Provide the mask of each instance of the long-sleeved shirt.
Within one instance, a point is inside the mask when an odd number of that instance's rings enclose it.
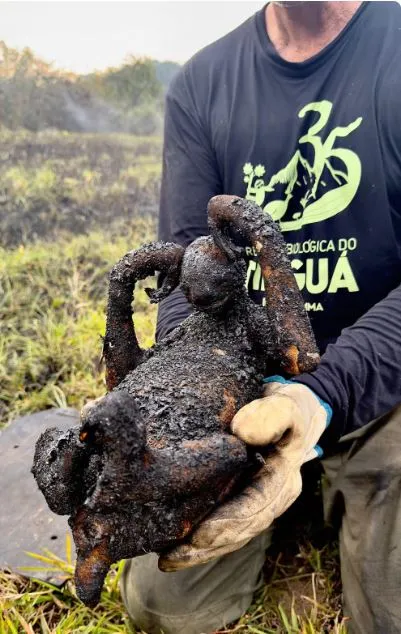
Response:
[[[364,425],[401,403],[401,7],[395,2],[365,2],[337,38],[314,57],[302,63],[287,62],[278,55],[266,33],[264,8],[223,38],[199,52],[183,67],[167,93],[159,231],[159,238],[185,245],[207,232],[206,205],[211,196],[222,193],[235,194],[255,201],[278,222],[287,243],[288,253],[323,359],[315,372],[295,378],[310,387],[333,407],[332,431],[337,437]],[[160,305],[157,334],[162,337],[188,315],[189,308],[179,288]],[[247,247],[247,285],[250,296],[258,303],[264,302],[263,282],[255,253]]]

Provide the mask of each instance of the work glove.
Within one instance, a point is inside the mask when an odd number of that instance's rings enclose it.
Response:
[[[239,549],[270,526],[298,497],[302,489],[301,468],[304,463],[322,454],[318,441],[329,422],[332,414],[330,406],[324,402],[309,388],[302,384],[286,380],[282,377],[275,376],[264,380],[266,385],[263,398],[253,401],[238,411],[231,423],[232,432],[247,444],[266,449],[265,463],[248,487],[242,492],[216,510],[199,525],[187,542],[172,549],[159,557],[159,568],[164,571],[173,571],[207,562],[215,558]]]

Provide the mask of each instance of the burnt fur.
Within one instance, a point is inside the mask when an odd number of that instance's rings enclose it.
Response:
[[[219,195],[209,202],[208,213],[211,236],[198,239],[185,250],[174,244],[153,243],[126,255],[114,267],[110,276],[108,312],[104,349],[108,394],[83,410],[80,427],[65,433],[48,430],[38,440],[33,471],[50,507],[56,512],[68,514],[77,550],[76,582],[78,595],[89,605],[97,604],[105,575],[113,562],[149,552],[160,552],[184,539],[204,516],[246,482],[260,467],[262,458],[229,433],[230,423],[235,413],[248,402],[262,395],[262,377],[275,373],[295,374],[313,369],[318,361],[316,345],[286,254],[284,241],[276,225],[254,204],[237,197]],[[159,291],[149,291],[150,301],[159,301],[179,284],[194,309],[193,314],[167,337],[147,351],[140,350],[134,331],[131,305],[135,282],[157,271],[163,271],[164,281]],[[266,289],[267,308],[257,306],[248,297],[245,287],[245,268],[240,245],[244,242],[252,243],[258,254]]]

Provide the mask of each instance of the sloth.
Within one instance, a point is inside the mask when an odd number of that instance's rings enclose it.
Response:
[[[65,432],[52,428],[45,431],[37,441],[32,472],[50,508],[55,513],[68,515],[77,553],[75,576],[77,594],[86,605],[93,606],[98,603],[105,576],[113,562],[151,552],[161,553],[183,541],[208,513],[243,487],[260,468],[268,453],[249,448],[230,432],[230,422],[240,408],[263,393],[263,377],[278,373],[290,376],[314,370],[319,360],[315,339],[286,252],[286,245],[277,225],[253,202],[234,196],[223,195],[211,198],[207,210],[210,235],[198,238],[185,249],[177,244],[155,242],[128,253],[114,266],[110,274],[104,352],[107,394],[82,408],[80,425]],[[182,324],[148,350],[142,350],[137,341],[132,316],[132,301],[136,282],[158,272],[162,281],[157,289],[146,289],[151,302],[160,302],[179,286],[192,307],[192,313]],[[252,245],[258,257],[266,295],[265,306],[256,305],[249,297],[246,288],[245,244]]]

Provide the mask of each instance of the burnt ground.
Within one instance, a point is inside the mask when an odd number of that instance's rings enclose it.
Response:
[[[161,140],[157,137],[137,137],[125,135],[77,134],[48,131],[35,134],[27,131],[0,130],[0,246],[13,247],[40,239],[56,240],[63,232],[81,235],[95,229],[118,223],[131,222],[138,216],[156,216],[159,190],[161,155]]]

